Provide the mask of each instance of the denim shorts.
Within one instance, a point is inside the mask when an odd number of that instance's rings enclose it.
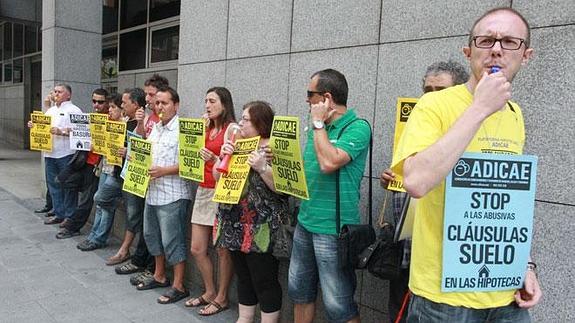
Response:
[[[174,202],[164,205],[159,206],[146,204],[144,211],[144,235],[145,241],[150,253],[154,256],[165,255],[168,264],[173,265],[186,260],[187,256],[186,236],[188,227],[187,218],[188,210],[190,201],[186,199],[181,199]]]
[[[288,295],[295,304],[306,304],[315,302],[319,283],[321,287],[323,301],[327,318],[331,322],[346,322],[358,316],[358,307],[354,299],[354,295],[356,287],[356,279],[355,272],[352,267],[344,268],[338,264],[337,247],[337,235],[311,233],[298,223],[295,232],[293,242],[293,248],[289,267],[288,286]]]
[[[484,309],[474,309],[438,303],[416,295],[412,295],[408,312],[407,323],[461,322],[483,322],[506,323],[526,323],[531,322],[530,315],[527,309],[521,309],[514,302],[506,306]]]

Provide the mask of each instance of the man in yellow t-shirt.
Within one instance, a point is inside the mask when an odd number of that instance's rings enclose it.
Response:
[[[471,30],[468,46],[463,48],[463,52],[470,63],[471,77],[467,83],[422,96],[412,113],[400,140],[397,153],[392,163],[392,171],[403,174],[405,188],[412,197],[419,198],[414,227],[409,288],[414,295],[409,310],[408,322],[437,322],[496,321],[529,322],[530,318],[527,309],[537,304],[541,296],[541,291],[532,265],[527,269],[524,288],[520,291],[474,292],[442,293],[441,286],[444,199],[445,189],[444,180],[464,152],[522,154],[525,138],[523,116],[518,105],[508,101],[511,97],[511,82],[523,64],[528,63],[533,51],[529,46],[530,35],[528,22],[517,12],[509,8],[497,8],[486,13],[475,22]],[[494,71],[494,66],[499,67],[499,71]]]

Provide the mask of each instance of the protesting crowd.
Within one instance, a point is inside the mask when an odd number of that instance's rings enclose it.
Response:
[[[423,96],[419,98],[394,146],[391,165],[373,165],[392,205],[373,206],[381,211],[380,226],[371,226],[371,196],[362,196],[360,188],[367,164],[372,179],[372,145],[393,146],[374,134],[372,125],[348,105],[348,85],[345,75],[334,69],[323,69],[310,75],[305,103],[310,106],[303,153],[299,153],[299,118],[277,115],[268,102],[256,100],[241,104],[241,116],[229,89],[215,85],[205,91],[203,114],[194,119],[180,118],[180,96],[164,76],[156,74],[145,81],[144,88],[130,88],[117,95],[98,88],[92,92],[93,114],[85,114],[72,103],[72,87],[58,83],[44,101],[46,113],[33,113],[28,127],[38,130],[49,120],[46,137],[51,139],[49,150],[42,146],[47,186],[46,206],[37,212],[47,214],[46,225],[59,225],[58,240],[78,236],[93,212],[93,222],[88,235],[76,247],[85,252],[107,247],[118,206],[125,205],[125,230],[119,250],[105,261],[120,275],[127,275],[137,290],[166,289],[156,301],[164,305],[184,300],[186,307],[195,308],[201,316],[217,315],[231,306],[228,296],[234,274],[237,278],[238,322],[280,322],[283,292],[278,277],[281,258],[289,260],[287,294],[294,307],[294,322],[313,322],[319,293],[328,322],[360,322],[360,312],[356,299],[356,270],[366,268],[375,275],[389,281],[389,317],[392,322],[530,322],[529,310],[542,298],[534,260],[529,256],[532,222],[498,225],[506,220],[522,220],[508,209],[517,198],[504,190],[505,180],[517,176],[509,190],[524,190],[522,182],[529,182],[528,159],[520,159],[526,138],[522,110],[511,98],[513,78],[532,56],[529,23],[511,8],[496,8],[484,14],[471,26],[468,44],[462,49],[470,70],[453,61],[431,62],[423,78]],[[192,256],[203,282],[203,293],[191,296],[185,281],[186,261]],[[80,118],[91,131],[91,149],[79,149],[70,139]],[[386,224],[398,235],[411,216],[412,228],[408,237],[383,240]],[[496,159],[497,184],[491,185],[484,167]],[[461,223],[449,217],[462,202],[468,208]],[[370,203],[369,225],[362,225],[361,199]],[[389,262],[392,274],[376,275],[378,263]],[[465,265],[473,265],[473,277],[464,274]],[[394,258],[381,253],[384,248],[393,248]],[[472,184],[478,175],[484,176],[480,186]],[[291,150],[281,149],[294,141],[298,147]],[[216,261],[208,254],[211,249],[217,253]],[[364,252],[371,251],[362,266]],[[485,225],[470,224],[481,219]],[[183,149],[188,144],[198,148]]]

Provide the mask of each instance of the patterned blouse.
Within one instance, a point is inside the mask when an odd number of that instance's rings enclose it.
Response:
[[[276,193],[269,189],[257,171],[251,170],[248,176],[247,181],[238,204],[219,204],[217,215],[213,228],[214,244],[218,247],[226,248],[233,251],[241,251],[245,253],[256,252],[260,253],[271,252],[273,248],[273,240],[280,224],[280,219],[285,217],[288,211],[288,195]]]

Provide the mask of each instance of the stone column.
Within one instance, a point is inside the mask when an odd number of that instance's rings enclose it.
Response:
[[[43,98],[48,94],[55,84],[63,82],[69,84],[72,88],[72,101],[84,111],[91,111],[91,92],[96,88],[100,87],[101,42],[102,22],[102,1],[84,0],[44,0],[42,4],[42,94]]]

